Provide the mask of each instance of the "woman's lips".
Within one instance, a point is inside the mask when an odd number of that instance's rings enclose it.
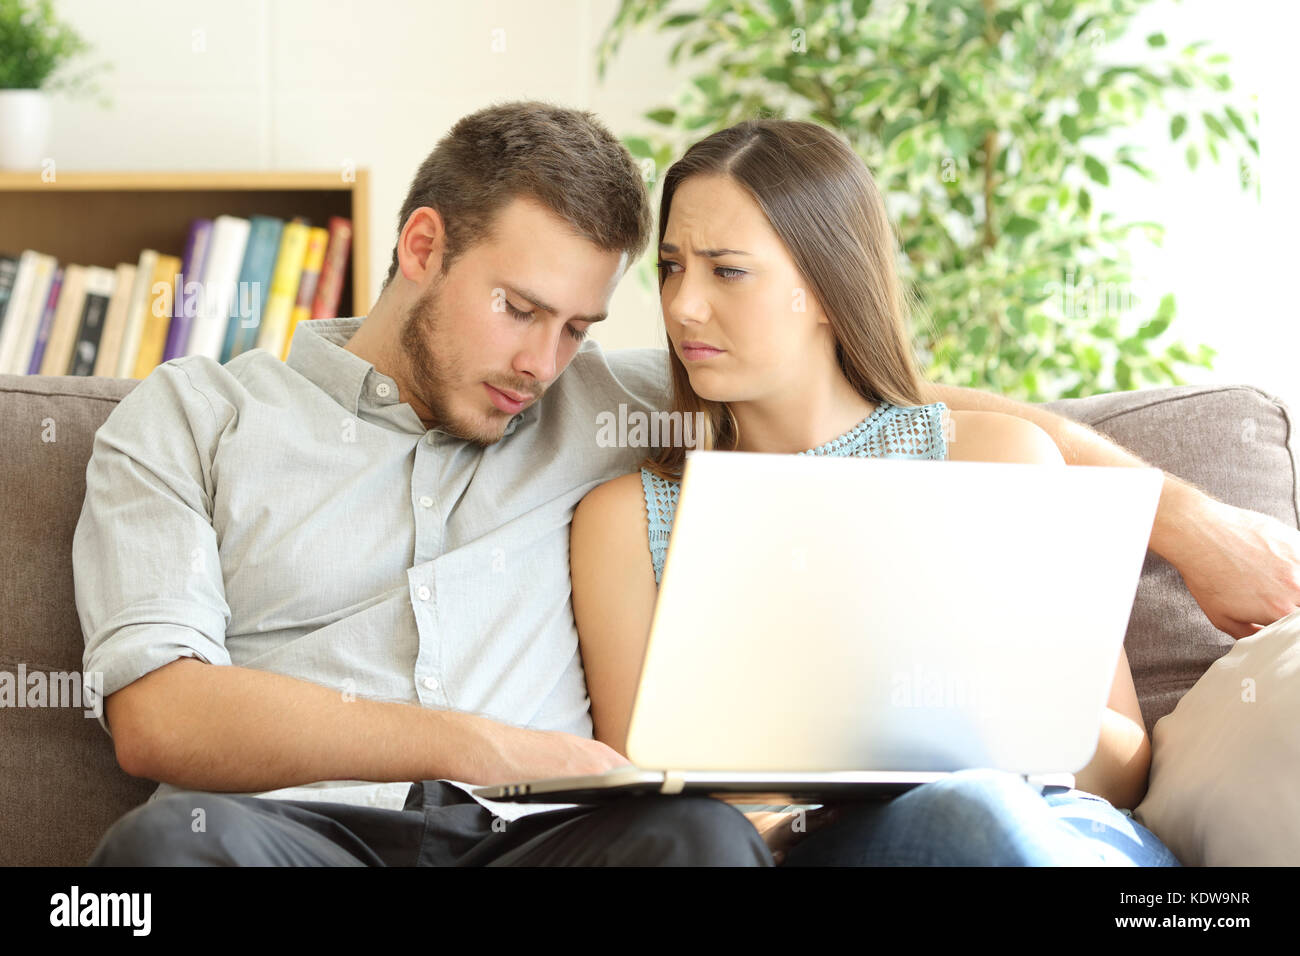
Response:
[[[700,361],[709,359],[717,356],[723,354],[724,350],[719,349],[699,343],[682,343],[682,356],[684,360],[691,361]]]

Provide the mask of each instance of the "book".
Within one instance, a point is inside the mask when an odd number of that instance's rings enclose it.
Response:
[[[27,371],[28,375],[36,375],[40,373],[41,365],[54,319],[63,284],[65,269],[61,267],[57,269],[50,289]]]
[[[209,253],[205,265],[202,283],[203,291],[189,346],[185,354],[206,356],[219,362],[228,326],[231,304],[236,297],[236,288],[250,232],[250,221],[244,218],[224,215],[215,219]]]
[[[127,309],[126,321],[114,376],[120,378],[133,377],[141,339],[149,308],[149,293],[159,254],[150,248],[141,252],[137,262],[135,282]]]
[[[86,266],[70,264],[65,267],[63,284],[50,332],[42,358],[40,375],[66,375],[70,364],[85,301]]]
[[[18,341],[25,331],[25,320],[28,313],[29,299],[36,280],[37,262],[40,254],[33,250],[25,250],[20,253],[18,267],[6,312],[6,321],[0,331],[0,374],[16,374],[19,364],[17,356]]]
[[[222,365],[243,352],[256,347],[283,231],[284,221],[274,217],[255,215],[250,218],[250,232],[240,273],[237,293],[233,301],[228,321],[226,335],[220,359]]]
[[[308,220],[298,217],[285,225],[267,302],[256,347],[265,349],[277,357],[282,353],[287,330],[304,263],[310,227]]]
[[[53,256],[35,253],[33,260],[34,265],[26,302],[16,306],[13,351],[8,364],[3,370],[10,374],[24,374],[28,366],[43,316],[50,286],[59,266]]]
[[[330,236],[325,259],[312,307],[311,319],[337,317],[340,298],[345,277],[353,230],[351,219],[332,215],[327,224]]]
[[[115,271],[116,280],[113,295],[110,301],[102,336],[91,375],[111,377],[115,374],[125,328],[128,308],[134,289],[137,266],[127,263],[119,263]]]
[[[187,354],[191,332],[197,310],[203,295],[202,278],[213,229],[213,220],[200,218],[192,220],[182,261],[181,273],[177,280],[177,306],[169,326],[163,354],[163,361]]]
[[[329,234],[325,228],[315,226],[309,232],[302,274],[299,284],[296,302],[292,311],[280,357],[282,361],[287,360],[296,326],[301,321],[309,319],[315,291],[325,255]]]
[[[181,268],[180,257],[160,254],[157,259],[153,275],[148,287],[147,299],[148,305],[145,315],[139,349],[131,375],[137,379],[144,379],[161,363],[166,339],[166,333],[172,319],[175,306],[175,282]]]
[[[18,267],[18,258],[13,256],[0,255],[0,335],[4,334],[3,329],[6,318],[6,313]]]
[[[104,267],[91,266],[86,269],[86,294],[79,329],[69,365],[67,375],[87,376],[92,373],[110,300],[116,283],[116,273]]]

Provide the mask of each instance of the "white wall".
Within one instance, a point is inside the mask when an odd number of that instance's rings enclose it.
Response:
[[[116,65],[102,83],[115,104],[107,112],[80,101],[57,101],[52,155],[60,169],[334,169],[349,161],[372,170],[372,291],[377,294],[391,254],[397,211],[415,168],[455,118],[501,99],[538,98],[594,110],[617,134],[643,130],[641,112],[669,100],[686,74],[667,70],[667,40],[644,32],[630,40],[602,86],[595,79],[594,47],[617,6],[616,0],[490,0],[469,4],[439,0],[57,0],[56,11],[96,47],[94,56]],[[1121,43],[1117,54],[1143,55],[1145,34],[1162,29],[1173,48],[1203,38],[1233,58],[1228,68],[1242,94],[1258,93],[1261,122],[1263,205],[1237,187],[1235,166],[1207,166],[1188,174],[1181,147],[1167,147],[1167,116],[1153,117],[1141,135],[1159,182],[1118,175],[1110,198],[1094,193],[1098,205],[1167,225],[1166,247],[1135,252],[1140,294],[1153,305],[1164,291],[1176,292],[1180,314],[1169,335],[1220,349],[1219,369],[1193,380],[1249,382],[1270,389],[1300,409],[1300,385],[1290,371],[1298,340],[1295,300],[1283,292],[1296,247],[1291,227],[1300,212],[1300,192],[1287,162],[1297,151],[1290,69],[1297,17],[1293,5],[1266,0],[1159,0]],[[606,347],[663,344],[656,298],[630,274],[616,292],[612,316],[595,334]],[[492,53],[493,29],[504,29],[505,52]]]

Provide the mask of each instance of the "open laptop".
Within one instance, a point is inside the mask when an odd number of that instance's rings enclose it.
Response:
[[[1095,751],[1164,480],[1160,469],[690,451],[628,733],[627,754],[634,765],[598,775],[530,780],[476,789],[475,794],[490,800],[587,803],[635,793],[701,793],[740,803],[810,803],[890,796],[962,768],[990,767],[1020,774],[1032,783],[1070,785]]]

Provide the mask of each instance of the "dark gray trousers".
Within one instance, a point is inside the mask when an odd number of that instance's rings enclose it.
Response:
[[[662,865],[771,866],[774,860],[763,839],[738,809],[708,797],[651,795],[625,798],[601,805],[536,813],[510,822],[496,817],[462,790],[442,781],[414,782],[403,810],[392,810],[316,801],[290,801],[195,791],[175,793],[132,809],[109,828],[89,861],[88,866],[572,866]]]

